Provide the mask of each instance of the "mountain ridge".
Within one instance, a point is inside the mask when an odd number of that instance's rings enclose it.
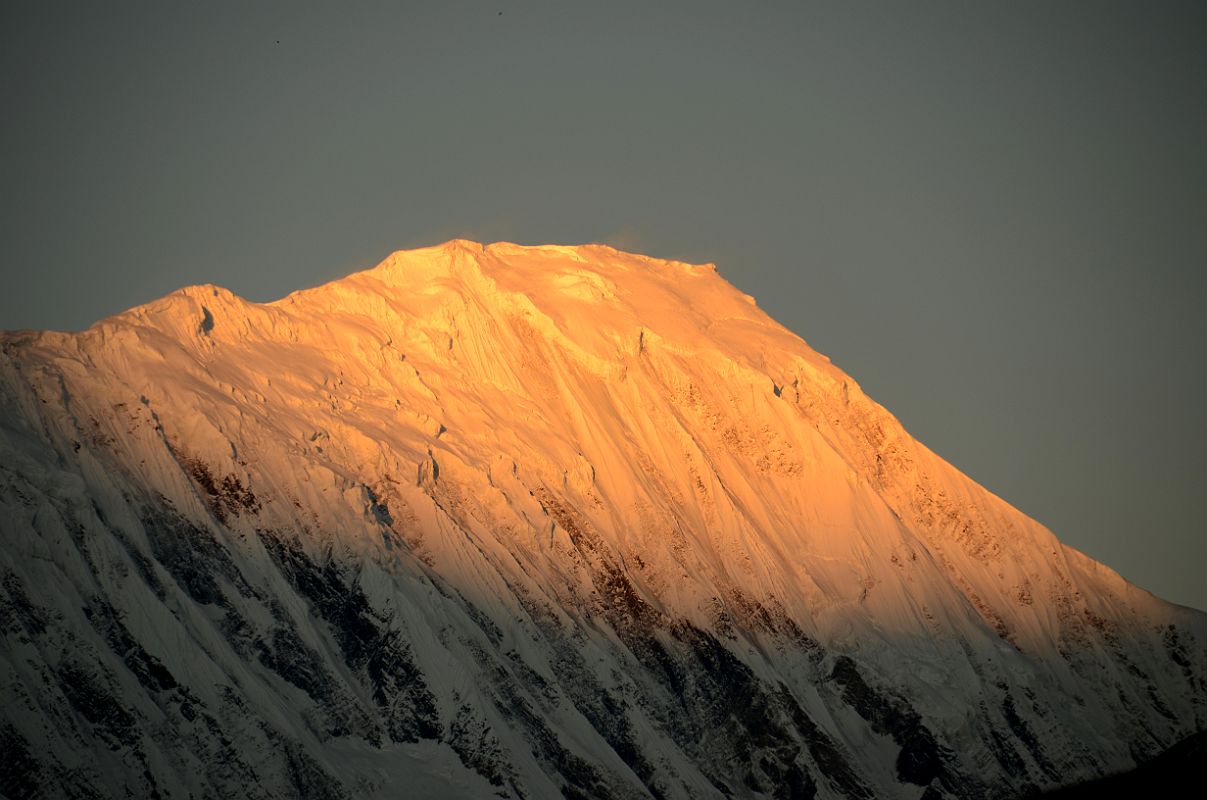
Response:
[[[207,714],[273,730],[298,756],[277,764],[260,734],[246,733],[247,747],[275,769],[327,775],[332,792],[386,792],[370,775],[408,746],[513,796],[732,795],[751,796],[1008,796],[1123,767],[1204,726],[1205,615],[1161,601],[1075,550],[917,442],[848,376],[723,280],[712,266],[655,260],[596,245],[537,247],[456,242],[392,254],[377,267],[261,305],[214,286],[188,287],[73,334],[3,334],[4,483],[10,618],[52,618],[42,583],[83,598],[90,615],[59,607],[60,624],[18,625],[35,652],[5,659],[12,708],[50,706],[61,723],[49,734],[18,714],[9,724],[21,739],[58,754],[72,737],[97,737],[96,724],[62,688],[69,634],[111,654],[114,620],[172,676],[187,668],[164,640],[204,642],[209,673],[230,692],[190,689]],[[163,791],[201,785],[186,767],[155,767],[181,758],[171,740],[146,734],[132,721],[124,748]],[[190,730],[157,683],[101,693],[135,720],[159,716]],[[100,684],[133,673],[127,651],[114,655]],[[277,778],[263,796],[297,796],[298,786]],[[337,760],[330,753],[355,745],[369,750]]]

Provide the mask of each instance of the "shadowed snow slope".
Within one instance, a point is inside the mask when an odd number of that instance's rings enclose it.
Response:
[[[13,332],[0,338],[0,531],[1,790],[6,796],[285,797],[1008,797],[1125,768],[1207,725],[1206,617],[1159,600],[1078,552],[925,449],[848,377],[718,276],[713,267],[657,260],[600,247],[535,247],[460,242],[392,255],[379,267],[263,305],[212,286],[190,287],[74,334]]]

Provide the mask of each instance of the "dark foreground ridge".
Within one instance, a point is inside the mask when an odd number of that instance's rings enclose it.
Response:
[[[1074,785],[1033,797],[1037,800],[1107,800],[1151,797],[1156,798],[1192,797],[1202,790],[1204,779],[1204,766],[1207,762],[1207,730],[1188,737],[1154,758],[1129,771]]]

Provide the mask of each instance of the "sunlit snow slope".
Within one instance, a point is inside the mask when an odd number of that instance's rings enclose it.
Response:
[[[705,266],[657,260],[600,247],[535,247],[460,242],[392,255],[377,268],[261,305],[212,286],[190,287],[74,334],[7,332],[0,361],[0,635],[0,791],[7,797],[775,797],[1008,797],[1126,767],[1207,726],[1207,622],[1203,614],[1163,602],[1074,550],[924,448],[847,376]]]

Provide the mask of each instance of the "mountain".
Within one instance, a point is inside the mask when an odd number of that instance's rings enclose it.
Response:
[[[1128,768],[1207,726],[1207,615],[1161,601],[1080,553],[931,453],[841,371],[706,266],[658,260],[601,247],[532,247],[459,241],[392,255],[378,267],[262,305],[213,286],[192,286],[74,333],[8,332],[0,341],[0,630],[1,634],[0,790],[7,797],[282,798],[406,797],[609,798],[967,798],[1020,796]]]

